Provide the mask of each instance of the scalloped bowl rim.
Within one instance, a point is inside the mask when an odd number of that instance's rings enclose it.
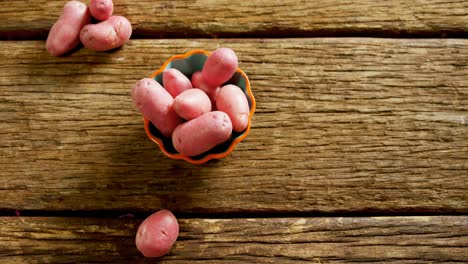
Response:
[[[161,139],[153,135],[150,131],[149,124],[149,120],[144,117],[144,123],[145,131],[147,135],[152,141],[156,143],[165,155],[173,159],[178,160],[185,160],[193,164],[202,164],[207,162],[213,159],[221,159],[225,157],[231,153],[234,149],[236,145],[244,139],[249,134],[251,125],[251,121],[255,111],[256,107],[256,102],[250,86],[250,81],[244,71],[243,71],[237,66],[236,71],[245,79],[246,85],[246,91],[251,100],[251,108],[249,113],[248,124],[246,129],[241,135],[234,139],[227,149],[227,150],[221,153],[211,153],[200,159],[195,160],[188,156],[179,153],[175,154],[167,151]],[[162,73],[169,63],[177,59],[184,59],[191,56],[195,54],[204,54],[209,57],[210,53],[204,50],[193,50],[186,53],[172,56],[157,70],[151,74],[149,78],[153,79],[158,75]]]

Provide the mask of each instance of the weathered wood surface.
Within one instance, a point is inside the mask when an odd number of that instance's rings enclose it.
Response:
[[[222,40],[135,40],[116,52],[96,53],[83,49],[66,58],[54,58],[47,54],[41,41],[15,42],[0,42],[0,208],[42,210],[123,210],[148,212],[163,207],[179,212],[225,213],[230,212],[409,212],[468,212],[468,40],[322,39]],[[251,133],[228,158],[199,167],[166,158],[144,133],[141,117],[133,106],[129,95],[131,87],[138,79],[149,75],[171,55],[197,48],[213,49],[221,45],[236,49],[241,60],[240,65],[251,78],[252,88],[258,102]]]
[[[115,14],[126,15],[134,26],[134,37],[190,37],[263,36],[267,37],[278,36],[288,37],[293,36],[332,36],[355,35],[363,36],[376,35],[397,36],[403,34],[414,34],[426,36],[461,35],[468,30],[468,2],[463,0],[444,1],[432,0],[409,1],[401,0],[380,1],[364,0],[322,0],[318,1],[294,0],[273,1],[269,0],[238,1],[228,0],[162,0],[158,1],[146,0],[139,1],[121,0],[115,2]],[[1,9],[0,14],[0,38],[45,38],[49,29],[58,17],[66,0],[38,0],[33,2],[26,0],[18,0],[12,1],[0,0]]]
[[[390,263],[456,263],[468,261],[468,216],[422,216],[418,217],[310,218],[233,219],[180,219],[180,236],[170,254],[159,260],[142,258],[134,246],[134,238],[140,219],[120,219],[37,217],[22,218],[10,217],[0,218],[0,256],[3,263],[186,263],[265,263]]]

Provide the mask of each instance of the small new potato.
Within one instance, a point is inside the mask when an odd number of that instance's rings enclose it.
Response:
[[[219,91],[220,87],[213,87],[205,82],[202,78],[201,80],[195,80],[200,82],[198,82],[198,87],[195,87],[203,91],[209,96],[212,106],[212,107],[214,110],[216,106],[215,102],[216,96]],[[196,78],[198,78],[197,76]]]
[[[206,83],[212,87],[217,87],[228,81],[234,74],[238,65],[238,59],[235,53],[232,49],[226,48],[219,48],[212,52],[208,57],[203,67],[202,72],[203,79]]]
[[[112,16],[104,21],[97,24],[91,24],[87,25],[81,30],[80,35],[80,39],[84,46],[92,50],[97,51],[105,51],[109,50],[114,49],[123,45],[129,40],[132,33],[132,27],[129,21],[125,17],[121,16]]]
[[[193,89],[191,82],[183,73],[178,70],[174,68],[170,68],[172,69],[165,70],[163,73],[163,85],[164,87],[174,98],[183,92],[189,89]]]
[[[132,98],[136,106],[145,117],[152,122],[165,137],[170,137],[177,126],[183,122],[183,121],[173,109],[173,104],[174,100],[170,94],[157,82],[153,79],[145,78],[135,84],[132,90]]]
[[[248,125],[249,111],[250,111],[248,102],[246,97],[241,88],[231,84],[223,86],[219,91],[216,97],[216,104],[217,110],[222,111],[228,114],[232,122],[233,130],[237,132],[241,132],[245,130]]]
[[[61,56],[77,47],[80,41],[80,32],[85,25],[91,23],[91,17],[88,9],[86,5],[78,1],[68,1],[64,7],[62,13],[56,23],[54,24],[49,32],[46,44],[46,48],[49,53],[54,56]]]
[[[191,120],[196,118],[208,112],[210,112],[212,107],[210,99],[207,94],[203,91],[199,89],[190,89],[183,92],[176,97],[174,101],[174,109],[177,114],[181,117],[186,120]]]
[[[107,20],[108,18],[112,16],[114,6],[113,5],[113,1],[111,0],[91,0],[89,6],[90,12],[93,17],[98,20],[101,21]]]
[[[193,89],[194,88],[200,88],[200,87],[202,80],[203,76],[202,78],[202,72],[200,71],[196,71],[196,72],[192,74],[191,81]]]
[[[146,257],[160,257],[168,253],[177,239],[179,232],[179,226],[176,218],[169,210],[160,210],[147,218],[140,224],[136,236],[135,241],[137,249]]]
[[[201,154],[226,141],[231,137],[232,131],[232,124],[230,118],[226,113],[218,111],[215,111],[206,113],[199,117],[179,125],[174,131],[172,138],[172,142],[175,148],[178,152],[187,156],[195,156]]]

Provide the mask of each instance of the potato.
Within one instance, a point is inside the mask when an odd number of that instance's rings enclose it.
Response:
[[[216,104],[217,110],[222,111],[228,114],[232,122],[233,130],[237,132],[241,132],[245,130],[248,124],[249,111],[249,105],[246,97],[240,87],[230,84],[221,88],[218,93],[216,97]]]
[[[157,82],[153,79],[145,78],[135,84],[132,90],[132,98],[136,106],[145,117],[152,122],[165,137],[170,137],[177,126],[183,122],[183,121],[173,109],[173,104],[174,100],[170,94]]]
[[[238,59],[235,53],[232,49],[226,48],[219,48],[209,55],[203,67],[202,72],[203,79],[206,83],[212,87],[217,87],[228,81],[234,74],[238,65]]]
[[[91,0],[89,6],[90,12],[93,17],[98,20],[102,21],[106,20],[112,15],[113,11],[113,1],[111,0]]]
[[[169,210],[161,210],[151,215],[142,222],[139,227],[136,236],[135,241],[137,249],[146,257],[160,257],[168,253],[177,239],[179,232],[179,226],[176,218]]]
[[[186,120],[191,120],[196,118],[206,113],[211,111],[211,107],[212,107],[210,99],[207,94],[203,91],[199,89],[190,89],[185,91],[180,94],[175,98],[173,107],[176,113],[181,117]]]
[[[174,131],[172,138],[173,145],[178,152],[187,156],[195,156],[201,154],[226,141],[231,137],[232,131],[232,124],[230,118],[226,113],[218,111],[214,111],[206,113],[199,117],[179,125]]]
[[[215,100],[216,96],[219,91],[220,87],[212,87],[212,86],[207,84],[203,79],[199,79],[201,80],[195,80],[199,86],[195,88],[197,88],[205,92],[209,97],[212,105],[212,109],[214,109],[216,105],[215,104]],[[195,77],[196,79],[200,77]]]
[[[189,89],[193,89],[191,82],[183,73],[178,70],[174,68],[170,68],[172,69],[165,70],[163,73],[163,85],[166,90],[175,98],[177,96],[181,93]]]
[[[81,30],[80,35],[80,39],[84,46],[92,50],[97,51],[105,51],[113,49],[121,46],[130,39],[132,31],[132,27],[129,21],[125,17],[119,16],[111,16],[110,18],[104,21],[97,24],[91,24],[87,25]]]
[[[91,17],[88,9],[86,5],[78,1],[68,1],[64,7],[62,13],[56,23],[54,24],[49,32],[46,44],[46,48],[49,53],[54,56],[60,56],[72,50],[79,45],[80,37],[80,32],[85,25],[91,23]]]
[[[202,72],[200,71],[196,71],[198,72],[193,73],[191,79],[192,87],[195,88],[200,88],[200,85],[202,81]]]

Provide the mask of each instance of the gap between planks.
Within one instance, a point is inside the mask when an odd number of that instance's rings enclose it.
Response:
[[[397,0],[382,1],[340,0],[323,0],[319,1],[291,0],[276,1],[264,0],[247,1],[233,0],[214,1],[210,0],[163,0],[157,1],[145,0],[139,1],[121,0],[115,2],[115,14],[125,15],[132,23],[134,30],[133,38],[182,38],[205,37],[211,38],[244,37],[328,37],[332,36],[353,37],[365,36],[386,37],[465,37],[468,30],[468,2],[461,0],[446,1],[430,0],[411,1]],[[0,39],[45,39],[49,30],[58,17],[65,2],[64,0],[37,0],[32,6],[28,0],[2,1],[2,11],[0,11]]]
[[[196,219],[200,218],[207,219],[230,219],[234,218],[243,219],[260,219],[283,218],[326,218],[335,217],[344,218],[367,217],[403,217],[446,216],[464,216],[468,214],[460,212],[399,212],[383,211],[379,212],[363,211],[354,212],[350,211],[336,212],[243,212],[242,211],[230,213],[201,213],[179,212],[175,213],[177,218],[192,219]],[[155,211],[129,210],[124,211],[112,210],[97,210],[93,211],[73,210],[48,211],[44,210],[9,210],[0,210],[0,217],[10,217],[14,216],[29,217],[77,217],[106,218],[110,219],[117,218],[124,218],[129,217],[134,218],[146,218]]]
[[[443,263],[462,262],[468,260],[468,216],[421,216],[419,217],[369,217],[347,218],[285,218],[263,219],[179,219],[180,227],[180,235],[170,254],[158,260],[158,263],[179,263],[185,261],[200,263],[345,263],[357,262],[376,263]],[[141,219],[59,218],[37,217],[0,217],[0,254],[2,263],[130,263],[150,263],[156,260],[143,258],[135,248],[134,238]]]

